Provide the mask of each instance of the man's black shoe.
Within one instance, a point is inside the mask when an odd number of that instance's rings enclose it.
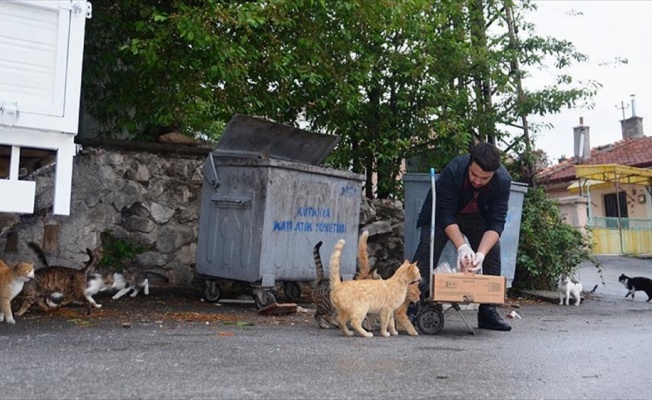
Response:
[[[479,308],[478,315],[478,328],[483,329],[501,331],[509,331],[512,329],[510,325],[505,322],[497,313],[495,305],[481,304]]]

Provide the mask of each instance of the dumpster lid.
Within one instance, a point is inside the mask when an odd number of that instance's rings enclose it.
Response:
[[[285,125],[257,118],[236,114],[228,124],[213,153],[218,156],[231,156],[265,158],[272,158],[320,166],[339,142],[340,136],[316,133]]]

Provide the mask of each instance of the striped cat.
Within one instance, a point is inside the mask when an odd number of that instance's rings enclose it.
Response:
[[[92,302],[95,307],[99,308],[101,305],[96,303],[92,297],[93,295],[116,287],[116,283],[113,277],[113,274],[105,273],[104,274],[95,272],[96,273],[89,273],[87,277],[87,283],[85,293],[86,297]],[[53,292],[45,301],[47,305],[52,308],[64,306],[72,302],[73,304],[75,302],[70,296],[66,299],[64,299],[64,295],[59,292]]]
[[[87,284],[87,277],[89,273],[99,261],[101,257],[99,250],[86,249],[89,259],[81,269],[59,266],[50,266],[43,251],[36,243],[30,242],[28,245],[36,254],[41,262],[47,266],[35,271],[35,278],[24,285],[22,294],[23,302],[20,308],[15,314],[20,317],[36,302],[44,312],[48,311],[49,305],[46,301],[55,293],[59,293],[63,296],[62,303],[67,304],[77,300],[88,307],[88,314],[90,314],[93,307],[102,307],[86,294]]]
[[[334,317],[334,309],[330,300],[330,288],[329,279],[324,279],[324,270],[320,255],[320,248],[323,242],[319,241],[313,248],[313,256],[316,268],[316,279],[313,285],[312,298],[316,307],[316,311],[314,317],[317,326],[323,329],[327,329],[332,326],[337,327],[339,326]],[[368,258],[367,243],[369,232],[365,229],[360,236],[358,246],[358,270],[354,279],[381,279],[376,271],[371,271]],[[370,324],[368,320],[364,320],[365,328],[369,329]]]

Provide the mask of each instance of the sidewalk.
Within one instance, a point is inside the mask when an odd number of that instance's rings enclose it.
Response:
[[[592,288],[595,284],[599,284],[596,295],[612,296],[617,297],[624,297],[628,290],[618,281],[619,275],[624,274],[630,277],[641,276],[652,278],[652,259],[641,259],[623,256],[597,256],[597,258],[602,264],[600,267],[601,273],[601,277],[598,269],[591,262],[585,262],[580,265],[578,277],[586,290]],[[642,298],[647,299],[644,293]]]
[[[652,259],[641,259],[623,256],[596,256],[601,265],[597,268],[593,263],[586,261],[580,264],[576,278],[581,282],[585,291],[591,291],[596,284],[599,286],[593,296],[600,297],[624,297],[627,291],[623,285],[618,282],[618,278],[622,273],[630,277],[641,276],[652,278]],[[522,293],[555,303],[559,301],[559,296],[557,291],[527,290]],[[641,292],[642,299],[647,300],[647,296]]]

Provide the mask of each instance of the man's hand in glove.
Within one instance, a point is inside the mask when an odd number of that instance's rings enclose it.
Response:
[[[457,267],[458,271],[462,272],[466,272],[473,267],[473,262],[475,258],[475,254],[468,244],[464,243],[466,244],[461,245],[457,250]]]
[[[484,260],[485,256],[482,252],[476,252],[473,260],[472,267],[469,272],[476,272],[482,269],[482,264]]]

